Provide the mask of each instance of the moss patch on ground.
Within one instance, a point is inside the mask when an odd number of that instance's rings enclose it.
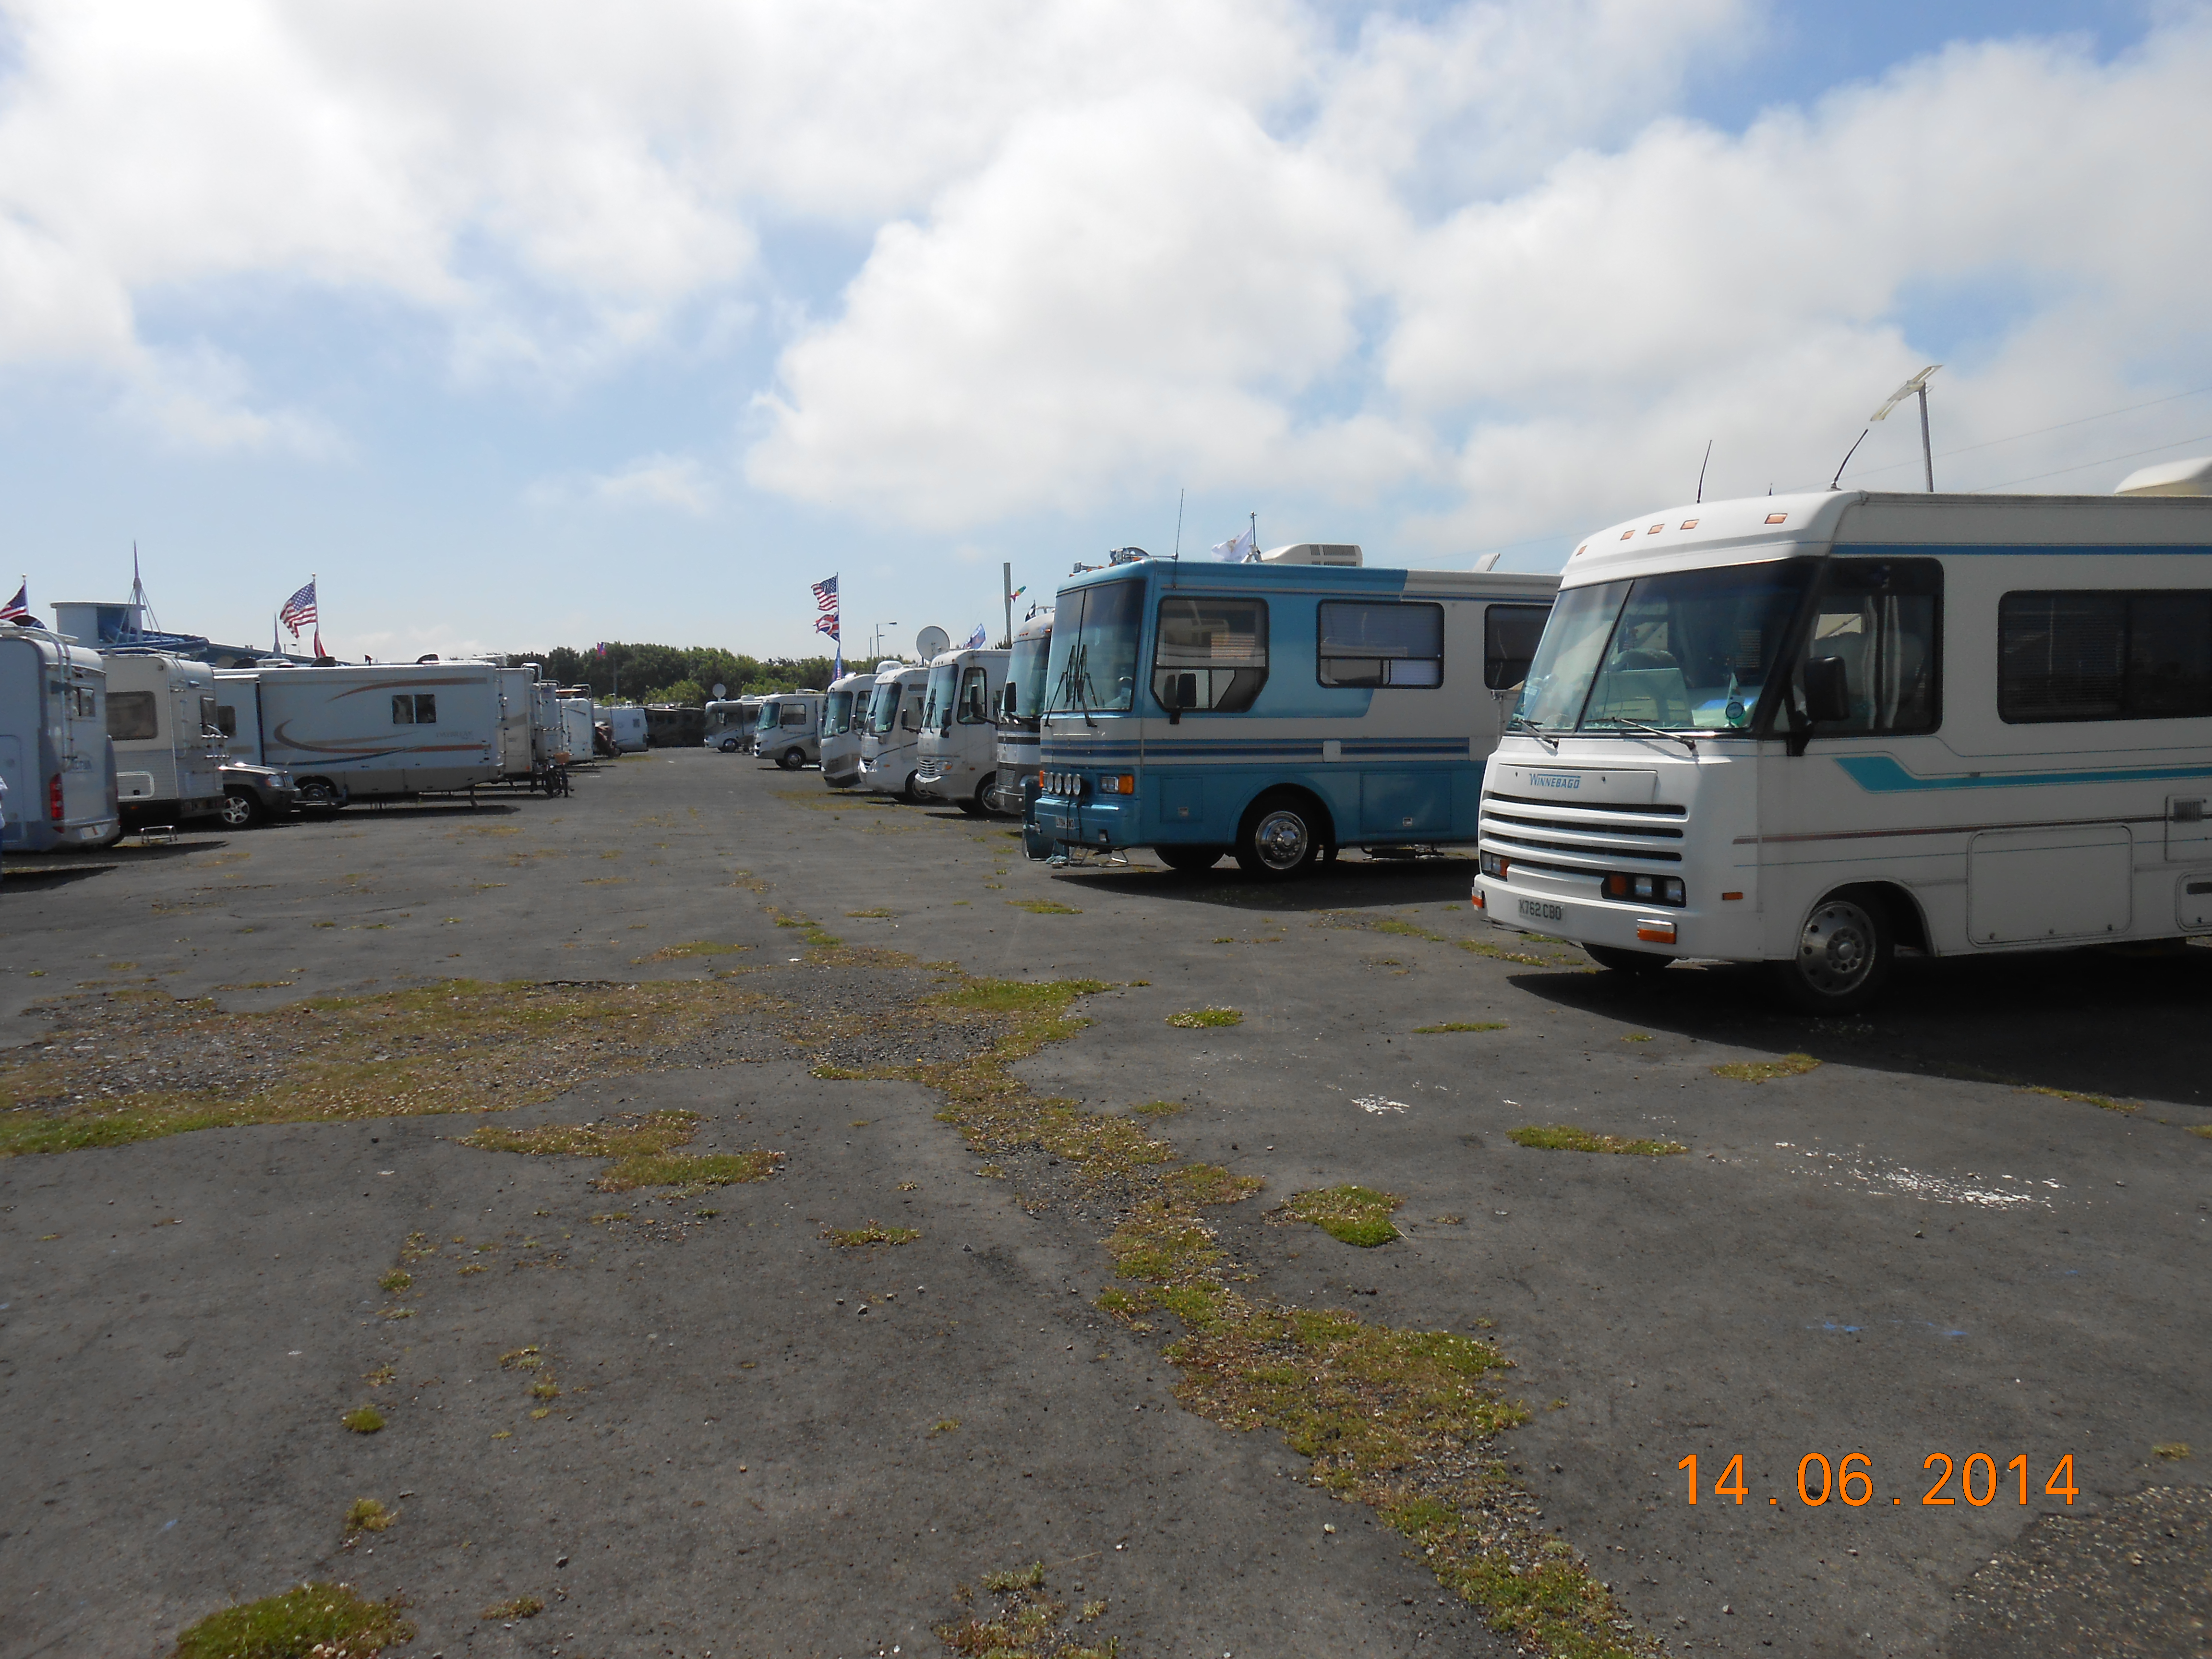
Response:
[[[1808,1073],[1822,1063],[1809,1054],[1795,1053],[1768,1060],[1731,1062],[1714,1065],[1710,1068],[1713,1074],[1737,1080],[1757,1083]]]
[[[919,1230],[903,1227],[885,1227],[871,1219],[859,1227],[848,1229],[825,1229],[821,1236],[836,1246],[847,1248],[904,1245],[921,1237]]]
[[[1507,1029],[1507,1022],[1500,1021],[1472,1023],[1452,1022],[1414,1028],[1414,1034],[1441,1034],[1467,1032],[1483,1032]]]
[[[1393,1242],[1401,1237],[1389,1218],[1405,1202],[1401,1197],[1361,1186],[1350,1184],[1293,1194],[1282,1208],[1290,1218],[1312,1224],[1341,1242],[1366,1249]]]
[[[694,1196],[709,1188],[762,1180],[771,1175],[785,1154],[758,1149],[740,1153],[691,1154],[675,1151],[695,1138],[701,1121],[696,1113],[668,1109],[646,1115],[626,1114],[609,1121],[516,1128],[487,1123],[459,1141],[477,1149],[535,1156],[598,1157],[612,1160],[591,1184],[599,1191],[613,1193],[647,1187],[674,1187],[679,1197]]]
[[[659,1067],[673,1051],[753,1015],[768,1002],[721,981],[658,981],[633,985],[455,981],[371,996],[310,999],[268,1011],[225,1012],[212,999],[178,1000],[144,991],[68,999],[40,1009],[59,1026],[51,1037],[0,1058],[0,1156],[114,1146],[208,1127],[505,1109],[540,1101],[583,1083]]]
[[[1509,1131],[1509,1139],[1523,1147],[1582,1152],[1661,1157],[1685,1153],[1685,1145],[1668,1140],[1623,1138],[1587,1130],[1576,1126],[1527,1126]]]
[[[389,1647],[411,1642],[417,1632],[400,1613],[404,1603],[396,1596],[387,1603],[367,1601],[344,1584],[308,1582],[281,1595],[228,1607],[196,1623],[179,1635],[172,1659],[369,1659]]]
[[[1184,1029],[1200,1029],[1232,1026],[1242,1023],[1243,1016],[1241,1011],[1222,1007],[1208,1007],[1200,1009],[1184,1011],[1167,1017],[1166,1023],[1171,1026]]]
[[[963,1584],[955,1595],[969,1610],[933,1630],[949,1651],[965,1659],[1114,1659],[1120,1648],[1115,1638],[1091,1644],[1068,1625],[1069,1605],[1055,1598],[1047,1583],[1045,1566],[1041,1562],[1020,1568],[1000,1570],[985,1575],[981,1585],[986,1601],[977,1608],[975,1591]],[[1104,1602],[1091,1602],[1075,1615],[1078,1623],[1096,1620],[1106,1611]]]
[[[1051,900],[1032,899],[1029,900],[1006,901],[1008,904],[1037,915],[1082,915],[1081,909]]]

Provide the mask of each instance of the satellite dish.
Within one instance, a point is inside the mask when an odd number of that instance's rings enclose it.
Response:
[[[921,629],[916,641],[918,653],[926,662],[948,650],[950,642],[948,633],[940,627],[931,625]]]
[[[718,682],[712,687],[712,694],[714,698],[718,701],[726,699],[726,684]]]

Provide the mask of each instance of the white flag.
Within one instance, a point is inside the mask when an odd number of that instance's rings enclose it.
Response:
[[[1212,545],[1211,551],[1216,560],[1227,562],[1243,562],[1255,557],[1252,527],[1249,526],[1231,540]]]

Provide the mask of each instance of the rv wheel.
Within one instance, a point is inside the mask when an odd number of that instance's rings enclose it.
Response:
[[[299,799],[302,808],[333,814],[343,805],[344,800],[332,783],[324,779],[307,779],[299,784]]]
[[[1176,844],[1153,848],[1153,852],[1170,870],[1186,874],[1200,873],[1210,870],[1215,866],[1224,849],[1216,847]]]
[[[1322,842],[1311,807],[1296,798],[1281,797],[1257,803],[1248,813],[1235,848],[1237,861],[1247,874],[1266,880],[1285,880],[1307,873],[1317,860]]]
[[[782,752],[778,758],[778,765],[784,770],[797,770],[804,767],[805,757],[803,749],[794,745]]]
[[[251,829],[261,823],[266,814],[258,799],[249,791],[237,790],[226,793],[218,810],[219,819],[225,828],[234,830]]]
[[[1877,996],[1891,969],[1894,942],[1885,906],[1873,895],[1847,890],[1823,899],[1805,919],[1793,959],[1767,963],[1768,970],[1783,998],[1801,1010],[1820,1015],[1860,1008]]]
[[[726,754],[737,752],[741,746],[739,741],[733,737],[723,740],[717,745],[720,751]]]
[[[990,810],[983,801],[980,789],[975,796],[958,799],[955,803],[964,816],[974,817],[988,816]]]

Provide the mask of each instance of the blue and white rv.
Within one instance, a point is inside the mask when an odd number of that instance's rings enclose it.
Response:
[[[1254,564],[1177,563],[1126,550],[1111,566],[1078,575],[1057,596],[1042,720],[1041,786],[1029,848],[1038,857],[1148,846],[1172,869],[1198,872],[1230,853],[1250,875],[1274,880],[1300,875],[1346,847],[1402,849],[1476,842],[1484,770],[1550,611],[1559,579],[1547,575],[1360,568],[1357,548],[1299,544]]]

